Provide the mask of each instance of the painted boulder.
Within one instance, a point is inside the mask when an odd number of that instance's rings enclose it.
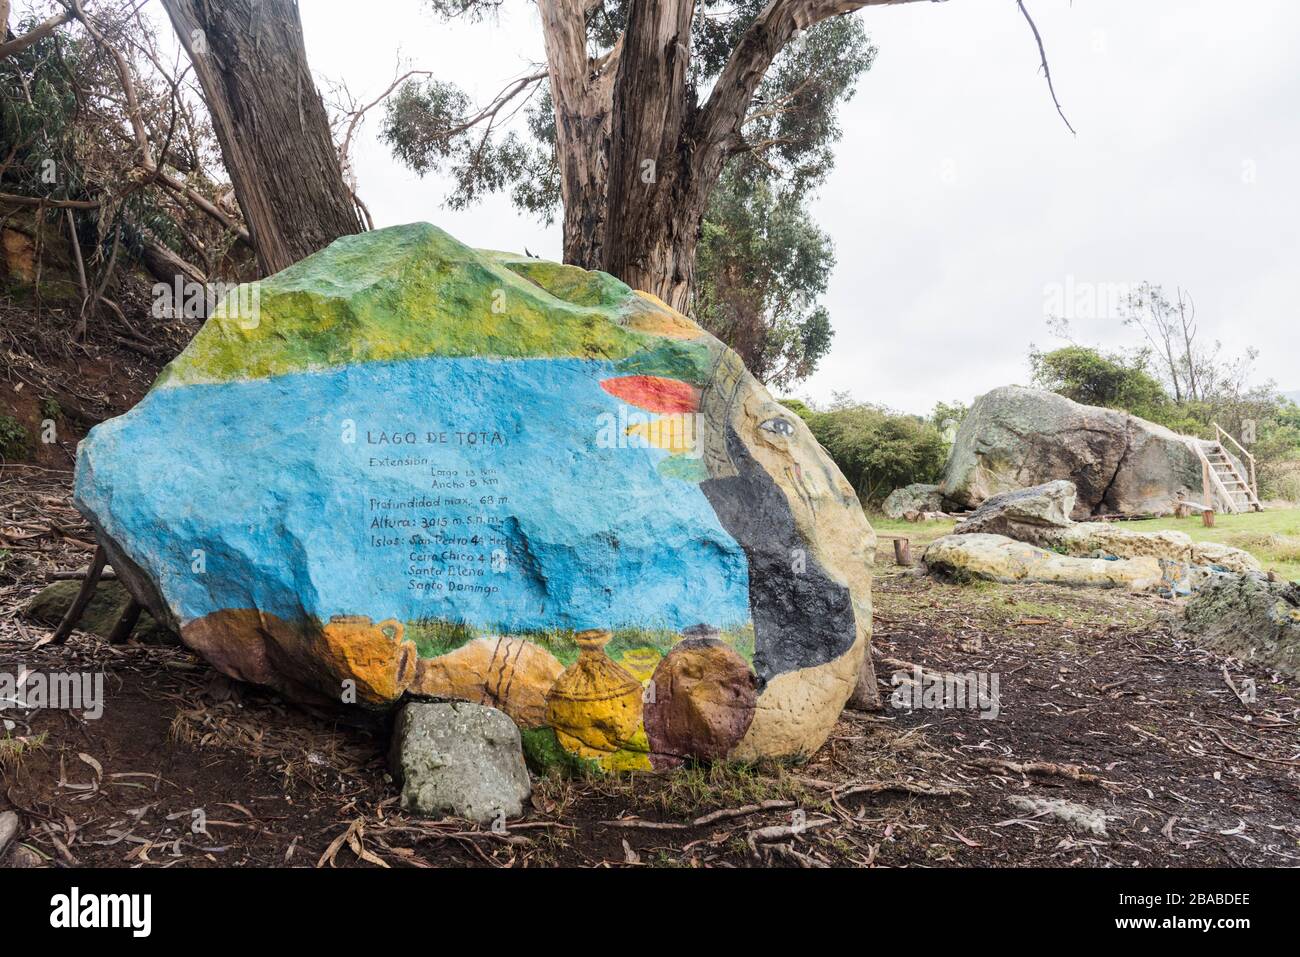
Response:
[[[664,767],[689,759],[808,753],[823,743],[862,670],[869,681],[870,565],[875,538],[850,487],[798,418],[771,399],[732,352],[676,311],[602,273],[465,247],[433,226],[418,224],[347,237],[266,281],[236,290],[132,412],[95,428],[79,449],[76,495],[124,583],[150,611],[223,672],[295,696],[385,708],[407,695],[469,700],[504,710],[522,728],[528,749],[614,768]]]

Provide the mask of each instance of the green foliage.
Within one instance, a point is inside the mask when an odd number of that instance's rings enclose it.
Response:
[[[1030,362],[1034,384],[1083,404],[1124,410],[1141,417],[1158,421],[1170,417],[1171,403],[1162,385],[1150,372],[1147,351],[1139,350],[1127,356],[1072,344],[1049,352],[1041,352],[1031,347]]]
[[[484,195],[493,193],[515,183],[516,204],[529,210],[537,202],[529,198],[538,191],[537,181],[559,176],[545,152],[527,144],[514,132],[494,138],[495,126],[490,118],[477,127],[466,122],[470,112],[470,99],[453,84],[431,78],[422,81],[408,80],[387,100],[381,137],[390,147],[396,157],[422,176],[445,169],[457,184],[446,202],[453,209],[466,209]]]
[[[958,401],[950,403],[939,401],[935,405],[931,413],[929,421],[937,428],[943,437],[946,446],[951,449],[955,441],[958,430],[969,411],[969,406]]]
[[[30,439],[27,429],[15,418],[9,415],[0,415],[0,459],[7,461],[23,460],[30,451]]]
[[[814,224],[796,190],[775,188],[770,179],[749,176],[735,166],[725,174],[712,196],[697,252],[696,318],[703,326],[735,350],[758,379],[774,389],[785,389],[807,377],[829,349],[833,335],[828,312],[815,301],[824,291],[834,260],[830,238]]]
[[[0,60],[0,142],[7,144],[3,152],[14,154],[0,170],[0,182],[5,190],[27,195],[76,200],[85,196],[85,183],[77,157],[74,130],[78,108],[77,89],[66,79],[69,73],[80,68],[86,53],[80,45],[67,43],[56,33],[43,38],[17,55]],[[31,30],[38,21],[34,16],[14,25],[20,35]]]
[[[858,17],[835,17],[814,26],[780,52],[757,91],[744,127],[745,140],[760,157],[756,162],[752,153],[740,159],[741,166],[750,165],[753,174],[770,176],[800,197],[819,186],[834,166],[833,148],[843,133],[837,122],[838,108],[854,96],[857,81],[872,67],[877,52]],[[756,13],[766,4],[755,4]]]
[[[805,402],[798,399],[779,399],[778,403],[794,412],[802,419],[806,422],[810,422],[818,414]]]
[[[1267,498],[1274,498],[1293,503],[1300,503],[1300,458],[1287,458],[1269,466],[1261,485],[1261,493]]]
[[[849,402],[841,397],[828,411],[813,413],[808,421],[812,432],[853,486],[864,504],[878,504],[891,490],[913,483],[937,482],[946,461],[949,447],[934,423],[917,416],[898,413],[876,405]]]
[[[131,117],[111,53],[93,40],[78,22],[53,32],[14,56],[0,58],[0,191],[47,199],[97,201],[99,208],[74,210],[71,214],[92,288],[108,288],[109,268],[139,257],[147,236],[191,260],[197,248],[213,260],[204,264],[212,272],[234,238],[223,235],[200,214],[179,209],[174,196],[142,176],[137,148],[131,133]],[[220,153],[209,123],[176,106],[171,83],[148,53],[155,43],[152,22],[130,5],[101,5],[93,17],[113,48],[125,58],[133,78],[141,122],[164,170],[214,201],[220,186],[203,173],[205,168],[220,168]],[[64,210],[47,208],[35,214],[38,225],[60,234],[66,231]],[[25,18],[14,27],[21,33],[30,30],[43,16]]]
[[[936,427],[943,429],[952,426],[959,426],[964,420],[969,411],[969,406],[959,401],[949,402],[937,401],[930,416],[930,420]]]
[[[526,762],[533,773],[543,777],[554,776],[559,777],[600,778],[600,766],[595,762],[581,757],[570,752],[560,744],[553,728],[549,727],[521,729],[520,734],[522,748]]]
[[[695,314],[698,321],[739,353],[755,376],[772,388],[785,389],[810,376],[830,347],[833,334],[829,312],[818,304],[835,263],[831,238],[813,222],[806,203],[833,167],[833,147],[842,134],[835,118],[840,104],[852,97],[858,78],[870,68],[876,53],[858,19],[843,17],[822,22],[782,51],[759,87],[744,128],[752,151],[731,162],[710,198],[697,251]],[[706,4],[696,15],[697,80],[701,86],[712,81],[762,3],[746,3],[732,8],[732,17],[721,17]]]

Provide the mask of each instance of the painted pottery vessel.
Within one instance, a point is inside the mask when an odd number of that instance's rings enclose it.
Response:
[[[404,624],[392,618],[375,623],[366,615],[333,615],[323,628],[323,638],[332,658],[345,661],[349,667],[343,674],[351,673],[355,677],[358,696],[367,703],[380,703],[391,700],[407,688],[415,676],[418,653],[414,643],[404,640]]]
[[[636,678],[609,658],[603,649],[613,636],[608,630],[586,630],[578,633],[574,638],[580,649],[578,660],[560,676],[547,697],[547,718],[559,741],[566,749],[583,757],[598,758],[617,750],[637,731],[641,721],[642,685]]]

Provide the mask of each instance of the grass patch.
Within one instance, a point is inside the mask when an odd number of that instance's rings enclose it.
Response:
[[[0,767],[7,768],[14,768],[21,764],[23,756],[32,751],[38,750],[44,747],[47,739],[47,732],[43,732],[31,737],[16,737],[7,735],[0,739]]]
[[[668,814],[680,817],[692,817],[714,808],[740,806],[770,800],[793,800],[805,806],[811,793],[780,762],[768,760],[755,763],[737,762],[721,762],[690,764],[661,776],[662,787],[656,795],[656,803]]]
[[[1170,517],[1122,523],[1121,527],[1138,531],[1174,530],[1184,532],[1196,541],[1216,542],[1242,548],[1252,553],[1264,567],[1287,579],[1300,581],[1300,507],[1235,514],[1217,514],[1215,528],[1205,528],[1199,515],[1181,519]]]
[[[1265,569],[1273,571],[1283,578],[1300,581],[1300,507],[1235,514],[1217,514],[1215,528],[1204,528],[1199,514],[1183,519],[1170,517],[1118,523],[1116,527],[1141,532],[1171,530],[1184,532],[1195,541],[1222,543],[1247,550],[1257,557]],[[888,519],[878,513],[867,516],[877,533],[909,535],[912,543],[914,558],[919,558],[919,551],[931,542],[952,532],[956,520],[947,520],[917,523]],[[886,566],[893,564],[888,542],[877,549],[879,564]]]
[[[895,534],[908,536],[912,543],[914,556],[917,557],[917,546],[925,546],[937,539],[952,533],[956,523],[956,519],[948,519],[914,523],[901,519],[895,520],[886,518],[881,513],[869,513],[867,517],[874,530],[879,534]],[[877,547],[878,556],[884,563],[892,563],[892,552],[889,542],[882,542]]]

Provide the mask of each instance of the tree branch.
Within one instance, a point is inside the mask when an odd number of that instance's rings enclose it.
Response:
[[[6,204],[25,207],[40,208],[54,208],[92,210],[100,208],[101,203],[97,201],[67,200],[38,197],[32,197],[7,193],[0,193],[0,204]]]
[[[70,0],[71,12],[85,27],[97,44],[105,50],[111,57],[126,99],[127,111],[140,154],[140,164],[149,170],[155,166],[153,152],[149,142],[140,103],[130,71],[130,67],[125,57],[116,47],[109,43],[90,17],[86,14],[80,0]]]
[[[1017,0],[1017,4],[1024,17],[1030,26],[1039,50],[1041,61],[1041,66],[1049,91],[1058,113],[1065,124],[1072,134],[1078,135],[1064,113],[1055,91],[1042,38],[1036,25],[1024,4],[1024,0]]]
[[[740,147],[740,129],[753,96],[770,66],[783,47],[798,33],[832,17],[853,12],[863,7],[918,2],[922,0],[771,0],[745,31],[723,69],[695,124],[695,138],[703,154],[719,154],[699,157],[706,166],[716,164],[719,170],[729,150]]]
[[[7,33],[7,13],[8,3],[4,4],[6,16],[0,20],[0,59],[16,55],[40,40],[49,35],[60,26],[70,21],[75,16],[72,11],[67,10],[44,21],[26,34],[6,42],[4,38]]]

